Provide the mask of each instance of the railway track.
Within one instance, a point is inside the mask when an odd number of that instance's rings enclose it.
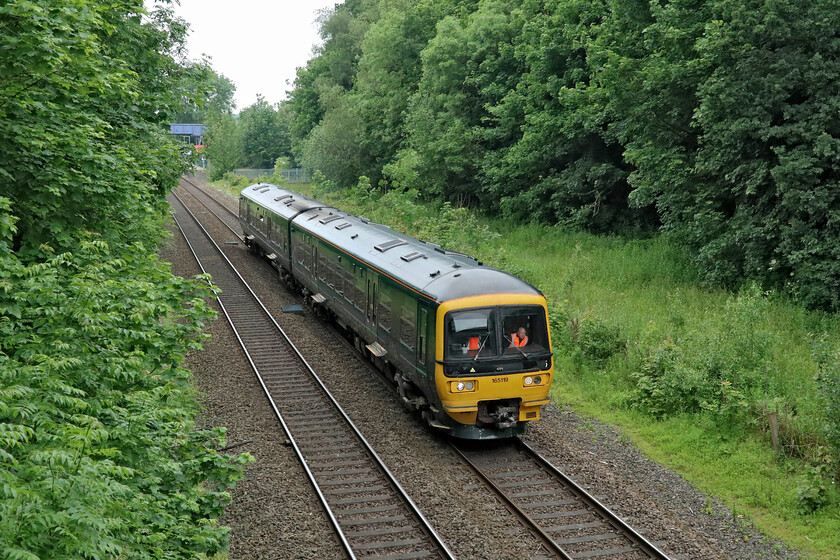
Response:
[[[242,240],[242,230],[239,223],[237,212],[232,210],[198,185],[186,178],[182,176],[180,187],[190,193],[201,205],[205,207],[207,212],[211,213],[217,218],[232,232]]]
[[[643,537],[521,440],[517,439],[502,443],[476,445],[470,442],[451,442],[454,452],[522,524],[542,546],[542,551],[531,558],[596,559],[618,560],[647,559],[667,560],[668,556]],[[231,227],[230,218],[236,219],[236,214],[197,185],[190,183],[188,192],[206,209],[239,236],[241,229]],[[320,441],[327,443],[340,436],[334,431],[334,422],[326,417],[302,412],[300,419],[308,422],[304,429],[323,435]],[[210,271],[217,283],[216,274]],[[347,476],[355,474],[348,471]],[[337,339],[344,340],[337,334]]]
[[[549,556],[567,559],[606,559],[615,560],[646,559],[669,560],[667,556],[520,439],[493,444],[489,450],[486,444],[478,446],[471,442],[450,442],[453,449],[470,467],[483,482],[530,531],[541,541]]]
[[[312,369],[193,214],[174,192],[168,199],[174,210],[175,220],[203,271],[212,275],[215,284],[221,288],[219,303],[248,358],[335,531],[349,558],[411,559],[416,558],[453,558],[449,550],[326,388]]]

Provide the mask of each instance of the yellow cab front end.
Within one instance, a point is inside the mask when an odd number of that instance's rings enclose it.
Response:
[[[549,402],[549,388],[554,373],[545,297],[529,294],[495,294],[458,298],[441,303],[436,317],[437,325],[435,384],[444,414],[437,414],[438,419],[446,424],[452,437],[483,439],[511,437],[522,433],[527,422],[539,419],[541,407]]]

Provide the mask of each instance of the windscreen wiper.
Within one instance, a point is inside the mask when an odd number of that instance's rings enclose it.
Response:
[[[477,360],[486,342],[489,338],[489,334],[488,332],[484,339],[480,344],[477,350],[475,355],[469,365],[471,372],[474,372],[474,366],[477,362]]]
[[[525,360],[531,360],[531,357],[527,354],[518,346],[514,344],[512,339],[507,336],[503,335],[504,339],[511,343],[509,347],[512,347],[516,349],[522,355]]]

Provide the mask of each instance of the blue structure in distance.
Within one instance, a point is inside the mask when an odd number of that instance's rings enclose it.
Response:
[[[185,123],[170,123],[170,133],[187,143],[195,145],[203,145],[203,137],[207,129],[205,125],[201,124]]]

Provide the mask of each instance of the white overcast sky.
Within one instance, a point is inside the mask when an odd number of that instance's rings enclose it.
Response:
[[[180,6],[175,6],[176,13],[190,24],[191,30],[187,44],[191,58],[198,59],[203,53],[211,57],[211,63],[216,72],[224,75],[236,84],[236,113],[254,103],[259,93],[271,104],[286,98],[286,91],[291,89],[297,67],[304,66],[311,56],[313,45],[320,42],[315,21],[320,9],[333,7],[343,0],[180,0]]]

